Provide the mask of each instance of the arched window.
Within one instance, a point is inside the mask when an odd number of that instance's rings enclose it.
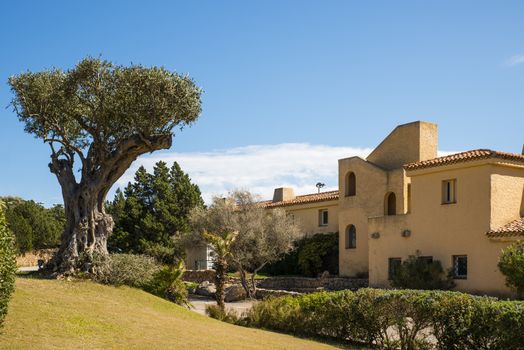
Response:
[[[385,201],[385,215],[396,215],[396,197],[395,193],[391,192],[390,192],[386,194]]]
[[[353,172],[349,172],[346,176],[346,196],[355,196],[356,194],[356,178],[354,173]]]
[[[354,225],[348,225],[346,229],[345,245],[346,249],[352,249],[356,248],[356,229]]]

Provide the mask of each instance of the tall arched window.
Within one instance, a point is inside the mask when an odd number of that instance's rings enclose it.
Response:
[[[349,172],[346,176],[346,196],[355,196],[356,194],[356,178],[354,173],[353,172]]]
[[[352,225],[348,225],[346,229],[345,245],[346,249],[352,249],[356,248],[356,230],[355,226],[351,224]]]
[[[396,215],[396,197],[395,193],[391,192],[390,192],[386,194],[385,201],[385,215]]]

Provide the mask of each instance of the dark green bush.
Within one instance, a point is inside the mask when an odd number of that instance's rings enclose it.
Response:
[[[338,233],[318,233],[312,236],[303,238],[295,242],[295,249],[283,257],[280,261],[266,266],[262,272],[272,275],[295,275],[316,276],[327,270],[332,275],[338,275]]]
[[[137,288],[145,288],[151,281],[155,275],[161,268],[152,257],[143,255],[125,254],[112,254],[105,258],[94,259],[94,265],[96,265],[96,272],[93,277],[98,282],[117,286],[121,285],[125,285]]]
[[[511,288],[515,289],[520,298],[524,298],[524,241],[520,241],[508,246],[502,253],[498,265],[499,269],[506,277],[506,284]]]
[[[393,287],[398,288],[429,290],[436,290],[434,289],[445,290],[450,289],[454,287],[454,283],[452,277],[444,272],[441,263],[437,260],[433,260],[429,261],[423,257],[415,256],[411,256],[403,262],[397,269],[392,277],[391,283]]]
[[[4,213],[4,207],[3,202],[0,201],[0,327],[1,327],[7,313],[9,301],[14,290],[16,268],[14,243],[12,234],[8,228]]]
[[[410,350],[435,348],[442,349],[524,349],[524,303],[515,301],[500,301],[494,298],[474,296],[458,292],[438,291],[361,289],[357,291],[325,292],[293,297],[270,298],[255,305],[247,314],[244,323],[249,326],[264,328],[307,336],[322,336],[362,343],[382,349],[393,349]]]
[[[187,288],[182,280],[182,276],[184,272],[183,264],[181,263],[175,266],[166,266],[154,274],[150,281],[144,287],[145,290],[151,293],[169,300],[177,304],[182,305],[189,306]]]

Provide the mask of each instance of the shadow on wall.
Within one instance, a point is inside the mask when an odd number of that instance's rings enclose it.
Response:
[[[523,185],[522,198],[521,196],[521,201],[520,216],[523,217],[524,217],[524,187]],[[523,148],[523,153],[524,151],[524,146]]]

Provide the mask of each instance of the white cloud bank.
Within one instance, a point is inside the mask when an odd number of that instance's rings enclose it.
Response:
[[[317,191],[315,184],[320,181],[326,184],[322,191],[334,190],[338,189],[338,159],[356,156],[365,158],[373,149],[348,147],[336,147],[324,145],[315,145],[304,143],[287,143],[274,145],[254,145],[207,152],[178,152],[155,154],[139,158],[117,183],[116,187],[124,188],[128,182],[133,181],[134,174],[141,164],[151,173],[155,163],[159,161],[165,161],[170,167],[175,160],[180,164],[182,168],[200,188],[204,199],[208,204],[214,195],[223,195],[234,189],[245,189],[259,195],[264,199],[272,199],[274,187],[293,187],[296,194],[302,194],[313,193]],[[455,152],[447,152],[441,151],[438,156],[446,155]],[[115,195],[113,190],[108,197],[111,201]]]
[[[517,54],[512,56],[505,62],[507,66],[511,66],[510,67],[522,64],[524,64],[524,54]]]
[[[294,187],[296,195],[316,192],[315,184],[320,181],[326,184],[325,190],[338,189],[338,159],[354,156],[366,157],[372,150],[365,148],[337,147],[322,145],[314,145],[303,143],[290,143],[273,145],[254,145],[229,149],[204,152],[185,153],[181,152],[154,154],[138,159],[117,183],[117,186],[123,188],[128,182],[133,180],[134,173],[142,164],[150,173],[155,163],[161,160],[165,162],[170,166],[175,160],[179,163],[184,171],[188,173],[194,183],[198,184],[201,190],[205,201],[209,202],[213,195],[225,194],[234,189],[245,189],[260,195],[264,199],[272,198],[274,188],[284,186]],[[109,199],[114,198],[111,193]]]

